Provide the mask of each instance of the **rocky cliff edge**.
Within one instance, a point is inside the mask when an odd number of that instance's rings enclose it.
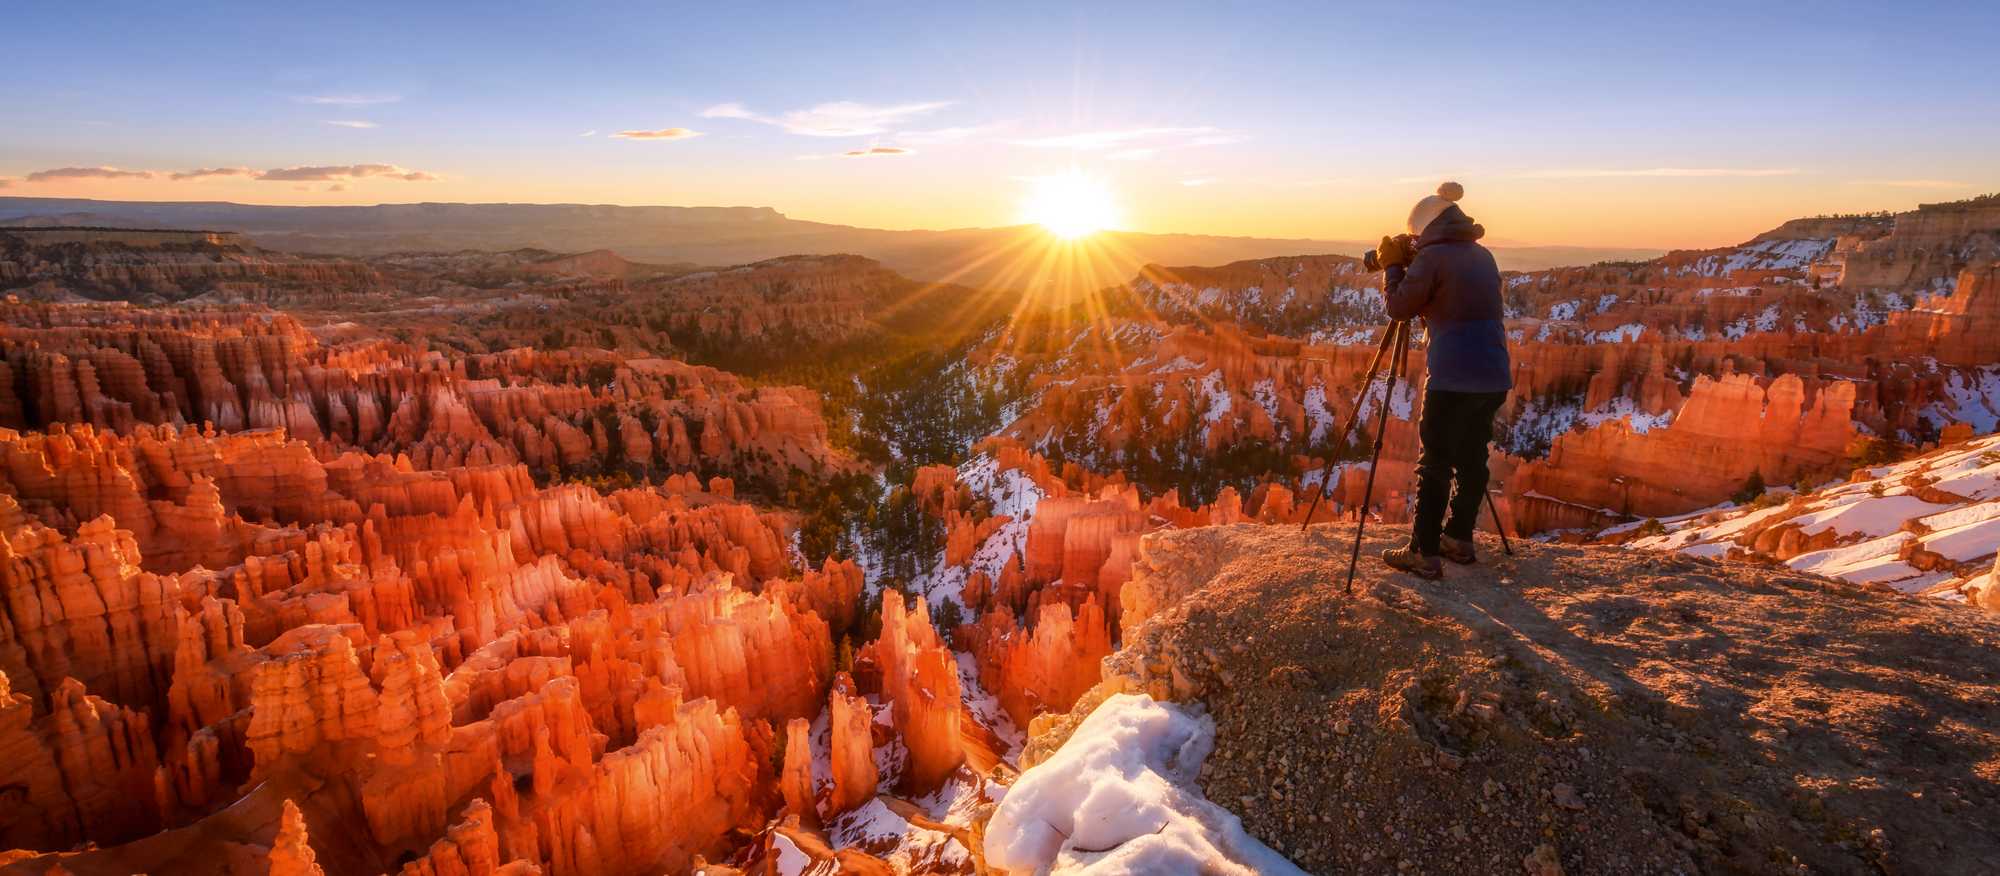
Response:
[[[1162,532],[1146,538],[1128,590],[1166,607],[1129,631],[1124,648],[1106,661],[1107,679],[1068,714],[1038,719],[1023,766],[1047,759],[1098,703],[1126,691],[1205,707],[1216,727],[1215,749],[1198,777],[1206,797],[1238,813],[1248,831],[1310,872],[1653,873],[1668,872],[1975,873],[2000,859],[2000,780],[2000,620],[1931,602],[1782,569],[1670,555],[1520,543],[1511,558],[1481,535],[1486,565],[1451,568],[1439,583],[1390,572],[1374,557],[1403,532],[1368,539],[1353,595],[1341,592],[1351,534],[1345,526],[1236,526]]]

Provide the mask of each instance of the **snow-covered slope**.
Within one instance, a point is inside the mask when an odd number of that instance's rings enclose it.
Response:
[[[1661,520],[1657,529],[1647,523],[1632,524],[1603,534],[1635,548],[1676,551],[1699,556],[1755,556],[1780,561],[1793,568],[1862,583],[1881,583],[1899,590],[2000,608],[2000,582],[1994,578],[1995,553],[2000,550],[2000,435],[1988,435],[1895,464],[1865,470],[1861,479],[1757,507],[1724,507]]]

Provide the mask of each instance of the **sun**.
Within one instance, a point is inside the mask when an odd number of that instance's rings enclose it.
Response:
[[[1065,173],[1035,178],[1021,208],[1021,221],[1040,225],[1052,234],[1067,240],[1075,240],[1105,229],[1115,228],[1119,221],[1118,211],[1110,191],[1104,184],[1074,170]]]

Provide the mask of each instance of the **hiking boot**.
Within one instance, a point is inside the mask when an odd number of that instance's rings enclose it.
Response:
[[[1440,557],[1420,555],[1413,544],[1408,544],[1403,547],[1386,550],[1381,555],[1385,563],[1391,567],[1430,580],[1440,579],[1444,575]]]
[[[1441,536],[1440,543],[1440,553],[1443,558],[1462,565],[1470,565],[1478,562],[1475,542],[1468,539],[1462,540],[1446,534]]]

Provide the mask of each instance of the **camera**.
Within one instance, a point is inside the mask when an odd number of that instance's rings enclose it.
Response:
[[[1363,266],[1369,272],[1377,272],[1394,265],[1409,265],[1414,255],[1415,239],[1409,235],[1384,236],[1378,248],[1366,251],[1363,256]]]

